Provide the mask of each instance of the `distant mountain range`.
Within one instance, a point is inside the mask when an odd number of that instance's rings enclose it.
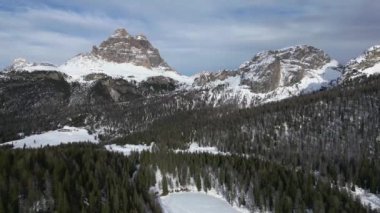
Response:
[[[341,65],[321,50],[307,45],[299,45],[277,50],[271,50],[258,53],[250,60],[245,62],[238,68],[234,70],[224,70],[217,72],[203,72],[189,77],[180,74],[170,67],[160,55],[158,50],[152,46],[148,39],[143,35],[132,36],[124,29],[117,29],[113,34],[98,46],[94,46],[90,53],[79,54],[60,66],[47,63],[30,63],[23,59],[15,59],[14,63],[4,70],[3,77],[13,72],[54,71],[62,73],[67,81],[77,81],[83,83],[90,83],[108,77],[141,83],[143,81],[154,79],[160,83],[171,82],[175,83],[176,90],[198,90],[207,91],[200,96],[208,102],[218,106],[226,103],[237,102],[242,106],[251,106],[266,102],[278,100],[297,95],[314,91],[340,83],[359,76],[376,74],[380,72],[380,46],[371,47],[360,56],[352,60],[346,65]]]
[[[157,118],[179,110],[194,109],[205,106],[213,107],[230,105],[240,108],[249,107],[330,88],[356,78],[380,73],[380,46],[372,46],[360,56],[343,66],[333,59],[322,50],[308,45],[300,45],[274,50],[260,52],[234,70],[223,70],[216,72],[205,72],[189,76],[182,75],[169,66],[144,35],[131,36],[125,29],[118,29],[98,46],[94,46],[91,52],[78,54],[61,65],[29,62],[25,59],[17,59],[0,73],[0,112],[4,115],[18,115],[10,120],[17,126],[5,128],[6,133],[0,141],[17,138],[17,132],[32,132],[53,129],[63,125],[74,123],[78,126],[90,126],[94,129],[106,126],[112,130],[109,134],[114,135],[127,133],[143,127]],[[101,111],[98,106],[114,106],[115,103],[123,109],[113,109],[109,111],[117,111],[130,120],[112,117],[109,112]],[[30,112],[42,122],[38,127],[32,127],[23,121],[31,119]],[[125,104],[135,107],[130,109]],[[137,113],[136,108],[143,111]]]

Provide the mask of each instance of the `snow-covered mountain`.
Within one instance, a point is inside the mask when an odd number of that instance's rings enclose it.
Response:
[[[345,67],[345,73],[344,71],[343,81],[363,76],[369,76],[375,74],[379,74],[380,72],[380,45],[376,45],[371,47],[358,57],[349,61]]]
[[[31,63],[22,58],[14,60],[13,64],[4,70],[8,72],[15,71],[25,71],[29,72],[38,71],[57,71],[66,74],[68,81],[78,81],[82,82],[95,80],[87,76],[90,75],[99,74],[114,78],[122,78],[131,81],[140,82],[146,80],[151,77],[160,76],[171,78],[181,84],[191,85],[193,79],[187,76],[181,75],[169,66],[161,57],[158,50],[154,48],[144,35],[131,36],[125,29],[116,29],[115,32],[99,45],[99,47],[94,46],[91,52],[78,54],[63,64],[59,66],[47,63]]]
[[[127,80],[132,80],[138,82],[145,80],[150,77],[157,76],[163,76],[171,78],[183,84],[188,84],[192,82],[192,79],[178,73],[167,64],[161,57],[158,50],[154,48],[144,35],[131,36],[125,29],[117,29],[113,34],[99,45],[99,47],[94,46],[90,53],[80,54],[72,58],[58,68],[61,71],[71,76],[72,80],[80,80],[87,75],[94,73],[102,73],[115,78],[123,78]]]
[[[276,50],[265,51],[257,54],[250,60],[242,64],[237,70],[231,71],[223,71],[215,73],[204,73],[196,77],[193,86],[208,89],[208,93],[205,93],[205,97],[216,105],[231,99],[237,100],[238,103],[244,105],[255,105],[260,103],[278,100],[301,94],[319,90],[332,84],[343,74],[337,61],[331,58],[321,50],[311,46],[303,45]]]
[[[91,54],[79,54],[66,62],[62,65],[58,67],[58,70],[70,76],[68,80],[73,81],[80,81],[93,80],[87,76],[93,74],[103,74],[115,78],[121,78],[125,79],[129,81],[133,81],[140,82],[146,80],[150,77],[158,76],[162,76],[171,78],[181,83],[189,84],[193,81],[190,77],[178,74],[175,70],[166,70],[166,68],[158,67],[153,67],[149,68],[142,66],[136,65],[132,63],[127,62],[123,63],[113,62],[108,61],[98,56]]]

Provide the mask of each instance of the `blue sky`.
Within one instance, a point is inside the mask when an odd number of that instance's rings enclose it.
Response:
[[[298,44],[309,44],[322,49],[342,63],[346,63],[349,59],[357,56],[367,48],[375,44],[380,44],[380,1],[376,0],[246,0],[140,0],[136,1],[116,0],[65,0],[18,0],[12,1],[0,0],[0,68],[5,67],[18,57],[24,57],[31,61],[61,64],[78,53],[90,51],[91,47],[98,44],[109,36],[117,28],[124,27],[132,34],[145,34],[155,47],[159,49],[162,56],[169,64],[180,72],[188,75],[202,71],[216,71],[222,69],[234,69],[260,51],[270,49],[276,49]]]

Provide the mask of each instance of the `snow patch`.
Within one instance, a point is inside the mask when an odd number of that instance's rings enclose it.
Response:
[[[150,146],[143,144],[136,145],[132,144],[128,144],[122,145],[124,146],[114,144],[106,145],[105,146],[105,147],[108,151],[121,153],[127,156],[131,155],[132,152],[137,152],[139,153],[143,151],[152,151],[152,149],[154,145],[153,141]]]
[[[347,190],[354,196],[358,198],[364,206],[370,206],[371,209],[380,209],[380,195],[376,195],[365,190],[357,186],[355,186],[355,191],[349,190],[347,186],[346,189]]]
[[[194,142],[190,144],[188,149],[183,150],[179,149],[173,151],[176,153],[205,153],[217,155],[219,154],[224,155],[230,155],[230,153],[218,151],[217,147],[209,146],[199,146],[199,144]]]
[[[371,75],[380,73],[380,63],[378,63],[373,66],[369,68],[363,70],[360,72],[364,74],[367,75],[367,77]]]
[[[89,134],[87,130],[83,128],[65,126],[61,129],[55,130],[29,136],[18,140],[7,142],[0,145],[13,145],[14,148],[41,148],[47,146],[56,146],[62,144],[72,143],[77,142],[85,142],[98,143],[97,135],[93,135]]]

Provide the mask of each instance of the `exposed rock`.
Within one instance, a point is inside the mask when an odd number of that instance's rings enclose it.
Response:
[[[234,77],[240,74],[236,71],[232,71],[225,70],[218,72],[214,73],[210,72],[202,73],[197,77],[194,80],[193,86],[204,86],[208,83],[218,80],[222,81],[228,78],[229,77]]]
[[[156,76],[154,77],[150,77],[145,81],[141,82],[141,86],[148,89],[153,92],[158,93],[172,91],[176,89],[176,85],[178,84],[178,81],[176,81],[168,77],[160,76]]]
[[[149,77],[146,81],[147,83],[154,84],[169,84],[171,83],[174,84],[178,82],[168,77],[162,76],[156,76],[154,77]]]
[[[92,86],[90,94],[90,98],[92,103],[97,102],[109,102],[107,101],[115,102],[128,101],[142,96],[139,90],[136,85],[123,79],[104,78],[96,81],[96,83]]]
[[[125,29],[117,29],[109,38],[101,43],[98,47],[94,46],[91,53],[92,54],[101,58],[107,61],[119,63],[132,63],[139,66],[143,66],[147,68],[159,67],[165,70],[173,70],[161,57],[159,53],[158,49],[154,48],[144,35],[138,35],[134,37],[129,34]]]
[[[93,73],[89,74],[85,76],[84,75],[84,80],[87,81],[92,81],[97,80],[104,79],[108,77],[110,77],[103,73]]]
[[[28,80],[33,81],[43,79],[50,79],[60,81],[64,80],[65,76],[65,74],[55,71],[36,71],[32,72],[22,71],[12,71],[5,74],[8,78],[15,80]]]
[[[242,72],[242,84],[250,86],[253,92],[258,92],[262,93],[272,91],[276,88],[290,86],[296,83],[299,83],[306,73],[318,70],[331,61],[331,58],[321,50],[311,46],[303,45],[276,50],[267,51],[259,53],[249,61],[240,66],[239,70]]]

